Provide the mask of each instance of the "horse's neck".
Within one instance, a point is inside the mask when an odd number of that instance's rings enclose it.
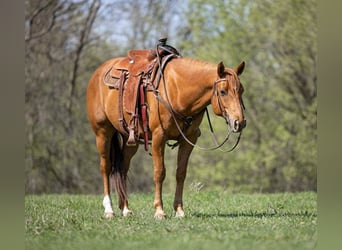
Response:
[[[167,77],[170,84],[166,83],[172,93],[172,103],[178,111],[190,115],[201,111],[210,104],[213,84],[217,77],[217,65],[197,60],[186,58],[179,58],[170,62],[171,68],[172,68],[169,72]]]

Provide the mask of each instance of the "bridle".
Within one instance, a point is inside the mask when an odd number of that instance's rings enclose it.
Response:
[[[216,80],[215,79],[213,86],[213,96],[216,96],[219,108],[222,115],[228,125],[227,135],[224,141],[220,144],[218,143],[211,123],[209,114],[207,108],[206,109],[207,117],[210,129],[213,139],[215,143],[221,151],[226,152],[230,152],[234,150],[237,146],[240,140],[242,133],[242,131],[239,132],[239,136],[234,145],[231,149],[227,150],[222,150],[221,148],[228,140],[230,135],[233,131],[228,128],[231,128],[231,124],[230,119],[222,100],[217,86],[219,82],[225,81],[225,82],[229,81],[225,78],[220,78]],[[243,110],[245,110],[245,105],[244,105],[242,97],[240,97],[240,102]]]
[[[231,126],[230,122],[229,115],[226,110],[223,104],[220,93],[219,92],[217,85],[218,83],[223,81],[227,81],[227,79],[225,78],[220,78],[216,80],[213,85],[213,95],[215,95],[217,99],[219,108],[222,115],[228,125]]]
[[[213,89],[213,95],[215,95],[218,101],[218,105],[221,113],[223,117],[226,121],[226,122],[229,126],[231,125],[230,122],[229,114],[227,112],[222,101],[221,96],[218,89],[217,85],[218,83],[223,81],[227,82],[227,79],[225,78],[220,78],[215,81],[214,80]],[[240,100],[241,106],[243,110],[245,110],[245,106],[241,95]]]

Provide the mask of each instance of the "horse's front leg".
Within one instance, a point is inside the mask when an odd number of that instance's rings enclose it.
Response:
[[[155,193],[154,204],[155,209],[156,209],[154,217],[157,219],[163,219],[167,216],[166,215],[163,209],[162,192],[162,188],[163,182],[165,178],[166,172],[164,162],[165,140],[163,134],[164,133],[158,133],[158,131],[153,133],[152,142],[152,152],[154,172]]]
[[[173,206],[176,213],[175,216],[178,217],[184,217],[185,215],[183,208],[183,192],[185,177],[186,179],[187,168],[189,157],[193,149],[193,147],[184,140],[180,143],[178,151],[177,167],[176,174],[176,190],[175,195],[174,202]],[[195,144],[200,133],[196,133],[191,136],[187,137]]]

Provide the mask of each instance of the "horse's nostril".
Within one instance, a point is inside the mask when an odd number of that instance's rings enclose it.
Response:
[[[239,130],[239,126],[240,124],[238,120],[235,120],[234,123],[234,130],[237,131]]]
[[[246,120],[242,120],[240,123],[239,120],[234,120],[233,125],[233,131],[236,132],[240,131],[244,128],[246,127]]]

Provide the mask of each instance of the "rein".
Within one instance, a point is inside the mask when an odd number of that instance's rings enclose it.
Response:
[[[229,131],[229,126],[228,129],[227,138],[222,142],[224,143],[219,144],[217,141],[212,125],[209,114],[207,107],[205,110],[206,112],[207,118],[209,125],[211,134],[214,141],[217,146],[217,149],[220,149],[220,151],[225,152],[230,152],[234,150],[237,146],[240,140],[242,133],[242,131],[240,132],[237,140],[232,148],[228,150],[222,150],[221,147],[228,141],[229,137],[232,132],[233,131]]]
[[[232,134],[232,130],[227,129],[227,134],[224,140],[220,143],[219,144],[217,140],[211,122],[208,110],[209,109],[205,108],[205,113],[206,111],[207,118],[212,136],[213,139],[215,143],[215,146],[209,147],[203,147],[191,142],[186,136],[180,127],[179,123],[177,122],[176,118],[172,112],[171,113],[172,116],[174,120],[178,130],[185,141],[192,146],[204,151],[210,151],[218,149],[223,152],[230,152],[234,150],[237,146],[240,140],[242,133],[243,132],[240,132],[237,140],[232,148],[228,150],[224,150],[220,148],[228,141],[231,134]],[[179,141],[173,144],[166,144],[169,146],[173,149],[178,146],[179,142]]]
[[[228,115],[225,110],[220,97],[216,88],[217,83],[221,81],[226,81],[226,79],[224,78],[216,80],[214,83],[215,92],[212,94],[216,94],[218,99],[220,109],[225,120],[228,125],[227,134],[223,142],[219,143],[216,138],[214,130],[211,122],[209,113],[207,107],[203,110],[207,113],[206,114],[212,136],[216,146],[208,147],[202,147],[197,145],[189,140],[184,133],[191,124],[194,119],[194,116],[185,116],[181,114],[173,109],[167,94],[166,84],[163,72],[163,67],[161,67],[161,60],[158,53],[157,53],[160,75],[162,79],[164,90],[166,96],[166,100],[163,99],[156,88],[154,88],[153,92],[157,100],[163,104],[169,111],[172,117],[181,136],[186,142],[192,146],[204,151],[209,151],[219,149],[223,152],[230,152],[234,150],[237,146],[241,138],[242,132],[240,132],[237,140],[232,148],[228,150],[222,150],[221,147],[227,142],[229,138],[233,131],[229,129],[230,125],[230,121]],[[182,129],[177,121],[177,118],[183,121],[186,127]],[[179,139],[176,143],[172,144],[166,143],[173,149],[179,145]],[[204,111],[200,111],[197,115],[201,114]],[[157,46],[157,52],[158,50],[158,44]]]

